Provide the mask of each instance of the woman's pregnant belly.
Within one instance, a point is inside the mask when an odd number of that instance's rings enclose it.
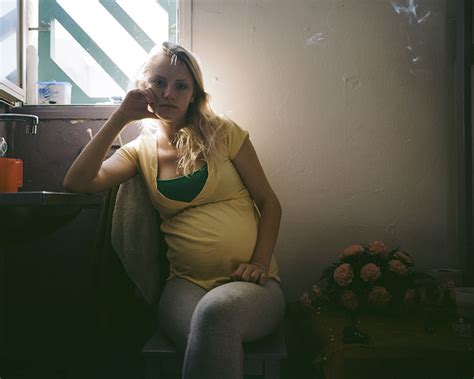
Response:
[[[256,243],[258,227],[258,217],[251,201],[244,198],[237,200],[231,200],[205,204],[186,209],[169,220],[163,222],[161,228],[165,235],[165,239],[169,248],[170,273],[204,283],[229,281],[231,272],[237,268],[240,263],[250,261]]]

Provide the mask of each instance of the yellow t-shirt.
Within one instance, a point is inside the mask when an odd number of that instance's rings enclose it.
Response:
[[[168,249],[167,256],[170,263],[170,277],[177,276],[187,279],[208,290],[230,281],[230,275],[241,263],[250,262],[257,239],[259,217],[253,202],[232,161],[240,149],[248,133],[232,121],[225,120],[223,125],[225,136],[225,148],[216,161],[215,165],[208,165],[208,178],[200,193],[189,203],[170,199],[161,194],[157,188],[158,163],[156,136],[141,136],[119,149],[116,153],[136,165],[146,184],[150,198],[162,219],[161,229],[164,234]],[[272,256],[268,276],[279,281],[277,262]]]

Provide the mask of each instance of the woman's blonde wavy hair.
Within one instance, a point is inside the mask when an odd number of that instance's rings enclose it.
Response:
[[[189,70],[194,80],[194,99],[189,105],[184,126],[177,130],[174,141],[178,154],[178,171],[182,170],[184,175],[188,175],[197,169],[197,160],[205,160],[208,165],[214,163],[217,153],[224,144],[219,131],[224,122],[223,118],[216,115],[209,105],[210,95],[205,92],[202,73],[196,58],[189,50],[177,44],[165,41],[161,46],[155,46],[150,52],[148,58],[139,71],[135,83],[137,88],[145,89],[148,79],[152,73],[152,64],[155,59],[162,54],[171,58],[171,63],[176,65],[178,61],[184,63]],[[146,121],[142,123],[142,133],[156,133],[156,126],[149,126]]]

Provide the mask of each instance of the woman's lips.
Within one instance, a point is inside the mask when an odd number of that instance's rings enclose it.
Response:
[[[169,104],[160,104],[159,107],[175,108],[177,108],[176,106]]]

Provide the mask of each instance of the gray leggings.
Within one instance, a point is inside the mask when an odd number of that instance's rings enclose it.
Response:
[[[167,282],[160,300],[159,309],[159,323],[163,331],[174,343],[179,351],[184,355],[183,378],[188,379],[204,378],[209,379],[243,379],[243,357],[242,342],[255,340],[272,332],[284,317],[285,300],[279,284],[274,279],[268,279],[264,286],[254,283],[239,281],[223,284],[209,291],[185,279],[174,277]]]

